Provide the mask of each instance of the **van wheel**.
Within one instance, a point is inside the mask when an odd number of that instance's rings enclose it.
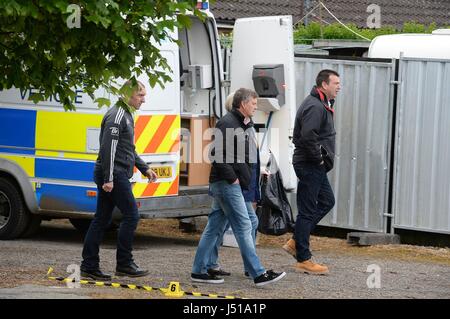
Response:
[[[25,206],[19,189],[9,180],[5,178],[0,178],[0,239],[13,239],[19,237],[25,230],[30,220],[30,215]]]
[[[33,214],[30,214],[30,219],[29,223],[24,232],[21,236],[23,238],[28,238],[33,236],[39,231],[42,220],[41,217]]]

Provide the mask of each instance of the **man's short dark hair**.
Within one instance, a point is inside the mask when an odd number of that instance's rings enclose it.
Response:
[[[250,100],[250,98],[256,98],[258,97],[257,93],[253,90],[244,88],[240,88],[235,92],[233,97],[232,108],[237,109],[239,109],[242,102],[246,102]]]
[[[327,82],[325,83],[329,84],[331,74],[336,76],[339,77],[339,75],[336,71],[328,69],[324,69],[319,72],[316,78],[316,83],[317,87],[321,87],[322,86],[322,82]]]

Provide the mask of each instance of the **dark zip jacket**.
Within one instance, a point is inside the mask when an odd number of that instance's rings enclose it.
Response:
[[[149,169],[148,165],[138,156],[135,150],[134,139],[134,121],[132,116],[128,111],[121,107],[115,105],[108,110],[103,118],[101,125],[100,138],[100,148],[95,167],[95,176],[103,176],[104,183],[113,181],[114,174],[119,173],[125,173],[128,178],[132,178],[134,165],[136,166],[143,175]]]
[[[293,141],[295,148],[293,159],[294,164],[304,162],[320,165],[323,160],[326,171],[330,170],[334,167],[335,144],[335,132],[333,116],[334,112],[333,106],[334,100],[327,101],[326,96],[314,86],[309,96],[303,102],[297,111],[294,128]]]
[[[231,184],[238,178],[242,189],[248,189],[251,182],[252,170],[252,166],[257,164],[257,146],[253,141],[251,135],[251,129],[254,123],[250,121],[248,124],[244,124],[244,117],[237,109],[233,109],[217,122],[215,129],[214,138],[211,151],[211,159],[212,165],[209,180],[210,183],[225,180]]]
[[[257,163],[253,164],[252,165],[251,179],[247,189],[242,190],[243,195],[246,202],[250,201],[251,202],[259,202],[261,198],[260,187],[260,162],[259,149],[257,144],[256,135],[256,131],[252,128],[250,131],[250,144],[253,138],[254,143],[254,147],[256,147],[257,155]]]

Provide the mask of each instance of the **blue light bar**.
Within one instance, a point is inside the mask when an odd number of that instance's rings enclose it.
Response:
[[[207,1],[198,1],[197,4],[197,9],[206,10],[209,8],[209,2]]]

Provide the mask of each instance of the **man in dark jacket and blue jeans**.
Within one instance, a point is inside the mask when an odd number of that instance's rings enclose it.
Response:
[[[223,279],[212,273],[208,273],[207,269],[211,254],[218,240],[222,237],[228,220],[238,243],[245,268],[257,286],[261,286],[278,281],[285,276],[285,272],[279,273],[264,269],[257,255],[252,233],[252,227],[247,206],[242,191],[248,189],[251,182],[252,168],[257,162],[257,153],[255,148],[251,147],[251,118],[256,110],[257,104],[257,96],[254,91],[242,88],[234,93],[232,110],[219,120],[215,129],[211,155],[212,159],[212,166],[209,180],[210,184],[210,192],[213,198],[212,209],[205,229],[199,242],[192,269],[191,280],[195,282],[210,283],[223,283]]]
[[[296,270],[313,274],[328,274],[328,267],[315,263],[311,260],[310,243],[310,234],[322,218],[334,207],[335,201],[333,192],[326,173],[333,168],[335,149],[334,107],[334,101],[340,89],[340,83],[339,74],[332,70],[321,70],[316,79],[316,84],[309,95],[302,103],[297,111],[294,128],[293,142],[295,146],[293,161],[294,169],[298,178],[297,197],[298,216],[297,216],[294,236],[282,248],[297,259]]]
[[[121,276],[139,277],[147,275],[149,271],[138,268],[132,257],[132,244],[134,235],[139,219],[138,210],[129,180],[132,176],[134,166],[151,181],[156,181],[156,175],[138,155],[135,150],[134,139],[134,121],[131,113],[140,108],[145,101],[146,90],[143,84],[138,81],[134,86],[131,80],[124,83],[124,89],[130,88],[129,98],[121,100],[106,113],[101,124],[100,141],[100,151],[95,165],[94,180],[98,189],[97,206],[94,219],[91,223],[85,238],[82,254],[83,260],[80,268],[82,276],[100,280],[110,280],[111,276],[102,272],[99,266],[99,247],[106,229],[111,222],[114,207],[118,207],[123,215],[118,234],[116,275]]]

